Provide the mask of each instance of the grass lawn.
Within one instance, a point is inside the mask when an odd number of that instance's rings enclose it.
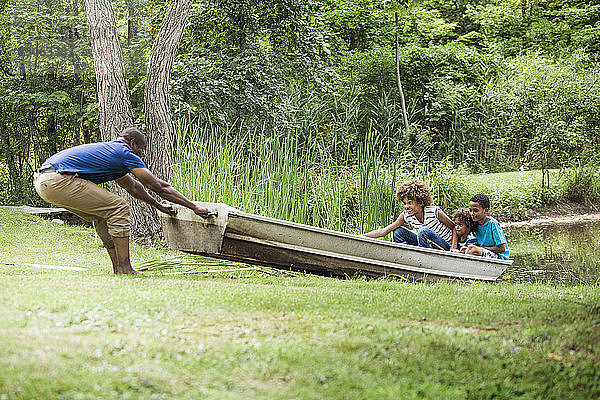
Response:
[[[165,272],[144,273],[134,277],[112,275],[109,259],[91,229],[59,225],[11,210],[0,209],[0,293],[0,399],[152,399],[156,398],[211,399],[343,399],[467,398],[588,399],[600,397],[600,286],[565,287],[530,284],[465,282],[426,284],[388,280],[338,279],[310,276],[269,275],[256,271],[202,275],[169,275]],[[170,250],[132,248],[134,265],[170,255]],[[82,267],[88,271],[59,271],[6,263],[32,263]]]
[[[528,187],[535,186],[539,188],[541,186],[542,174],[540,170],[530,170],[528,171],[520,171],[469,175],[468,178],[472,185],[479,189],[483,188],[489,190],[505,191],[509,192],[524,187]],[[555,184],[561,177],[564,173],[557,169],[549,170],[551,184]]]

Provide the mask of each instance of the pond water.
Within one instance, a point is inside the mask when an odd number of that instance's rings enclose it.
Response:
[[[600,222],[589,222],[574,224],[556,224],[530,227],[506,228],[505,232],[514,264],[506,270],[500,279],[517,282],[533,282],[558,283],[571,285],[582,284],[594,284],[600,282]]]

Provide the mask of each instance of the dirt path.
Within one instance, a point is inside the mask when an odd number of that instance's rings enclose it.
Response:
[[[551,216],[535,218],[529,220],[514,222],[504,222],[500,224],[504,228],[517,228],[526,226],[530,227],[535,226],[553,225],[562,224],[572,224],[595,223],[600,223],[600,213],[589,213],[591,214],[559,216]]]
[[[562,201],[553,205],[537,209],[527,209],[526,214],[528,218],[520,221],[513,221],[508,218],[497,217],[503,227],[510,228],[514,227],[533,226],[560,224],[574,224],[600,222],[600,202],[589,204],[584,204]]]

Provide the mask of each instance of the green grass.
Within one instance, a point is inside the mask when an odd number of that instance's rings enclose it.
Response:
[[[546,206],[564,198],[565,182],[565,171],[555,170],[550,170],[550,188],[542,188],[542,174],[540,170],[523,171],[473,175],[467,176],[471,186],[470,194],[483,193],[489,195],[492,205],[492,210],[497,216],[510,219],[517,220],[526,218],[526,210],[538,208]]]
[[[0,210],[0,249],[4,263],[34,263],[85,267],[88,271],[59,271],[0,264],[0,399],[89,399],[134,398],[279,399],[526,398],[587,399],[600,397],[600,289],[597,285],[572,287],[501,283],[451,283],[419,284],[393,280],[335,279],[311,276],[268,275],[257,271],[203,275],[167,275],[165,270],[133,276],[112,276],[108,258],[90,229],[58,225],[13,211]],[[132,256],[135,265],[178,254],[161,248],[144,249],[133,245]]]

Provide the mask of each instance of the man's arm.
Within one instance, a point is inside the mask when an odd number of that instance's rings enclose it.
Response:
[[[189,200],[175,189],[168,183],[156,177],[147,168],[135,168],[130,171],[140,182],[127,175],[115,180],[118,185],[122,187],[134,197],[149,204],[162,212],[169,214],[171,213],[171,209],[159,203],[146,191],[145,187],[149,189],[164,199],[191,209],[196,214],[203,217],[207,217],[208,211],[206,208],[200,207]]]

